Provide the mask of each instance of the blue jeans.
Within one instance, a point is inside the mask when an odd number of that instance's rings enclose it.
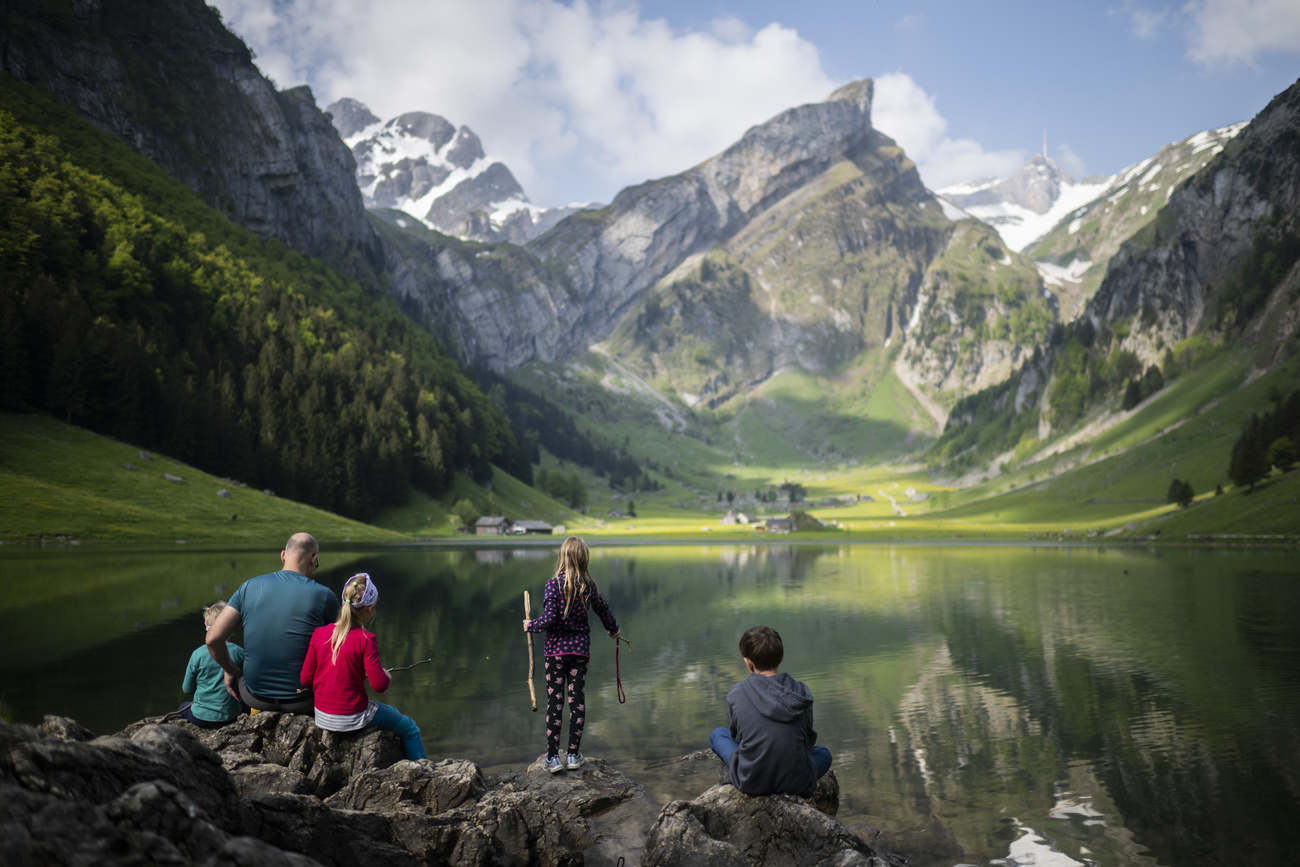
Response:
[[[376,702],[378,710],[370,723],[384,731],[395,733],[402,742],[408,760],[419,760],[427,757],[418,725],[410,718],[404,715],[394,707]]]
[[[729,764],[729,758],[738,746],[729,729],[724,727],[718,727],[710,734],[710,747],[725,763]],[[814,746],[811,750],[817,769],[819,778],[825,775],[829,770],[832,764],[832,755],[827,748],[820,746]]]

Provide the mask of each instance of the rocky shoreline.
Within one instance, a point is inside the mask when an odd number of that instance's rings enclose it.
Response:
[[[725,767],[709,752],[680,758],[692,771],[720,781],[693,800],[656,805],[641,784],[601,760],[589,759],[580,770],[548,776],[537,760],[525,770],[485,776],[475,762],[459,759],[406,761],[395,737],[375,730],[343,735],[320,730],[309,717],[265,712],[216,730],[201,730],[172,715],[141,720],[113,736],[98,737],[69,718],[49,716],[37,727],[0,723],[0,821],[6,865],[113,867],[147,864],[216,867],[336,867],[442,865],[569,867],[573,865],[735,865],[900,867],[904,860],[877,849],[878,832],[863,825],[846,826],[835,819],[839,789],[833,772],[822,780],[812,802],[792,796],[746,797],[726,782]]]

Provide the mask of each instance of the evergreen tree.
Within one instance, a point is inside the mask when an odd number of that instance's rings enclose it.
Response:
[[[1248,492],[1252,492],[1255,484],[1267,476],[1270,466],[1262,436],[1263,423],[1260,418],[1252,414],[1249,419],[1242,434],[1234,444],[1229,471],[1229,476],[1235,486],[1248,488]]]
[[[1126,386],[1122,402],[1122,408],[1126,411],[1132,409],[1140,403],[1142,399],[1142,391],[1140,382],[1136,379],[1131,379]]]

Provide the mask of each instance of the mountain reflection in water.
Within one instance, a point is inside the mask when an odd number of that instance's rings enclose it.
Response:
[[[745,627],[768,622],[782,633],[788,651],[782,669],[807,682],[815,697],[818,740],[832,750],[842,790],[840,819],[885,829],[884,843],[917,864],[1158,865],[1268,864],[1292,861],[1288,831],[1300,824],[1300,583],[1288,554],[988,546],[655,545],[593,548],[593,574],[636,650],[619,658],[628,704],[615,700],[613,645],[595,629],[583,752],[609,760],[644,782],[658,799],[696,796],[715,779],[711,762],[688,774],[672,759],[707,747],[707,732],[726,721],[725,694],[744,673],[735,644]],[[0,549],[0,587],[8,628],[0,634],[0,709],[11,719],[36,724],[46,712],[69,715],[101,734],[175,707],[187,657],[204,640],[199,609],[279,563],[275,551],[139,551]],[[431,756],[470,757],[490,771],[531,761],[544,747],[542,715],[528,711],[522,593],[531,590],[536,613],[558,540],[473,549],[323,550],[320,580],[336,592],[356,570],[372,573],[383,594],[374,626],[385,663],[393,667],[431,656],[435,664],[396,674],[386,699],[419,720]]]

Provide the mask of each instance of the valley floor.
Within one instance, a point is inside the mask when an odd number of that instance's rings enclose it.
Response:
[[[490,493],[463,478],[445,503],[417,494],[406,507],[381,514],[375,524],[359,523],[211,476],[159,455],[142,456],[141,450],[42,415],[0,414],[0,544],[59,543],[278,543],[290,533],[306,527],[324,542],[549,545],[556,537],[489,537],[458,534],[450,514],[455,500],[476,500],[516,519],[539,519],[600,542],[671,543],[856,543],[860,542],[1061,543],[1151,542],[1199,544],[1294,544],[1300,541],[1300,472],[1274,477],[1250,492],[1202,493],[1188,510],[1167,505],[1157,490],[1106,493],[1100,481],[1084,490],[1035,482],[1007,489],[960,491],[931,483],[922,473],[892,475],[885,469],[799,475],[809,502],[796,506],[826,526],[785,533],[767,531],[766,519],[791,514],[787,502],[758,503],[750,496],[726,497],[685,489],[634,495],[636,516],[610,516],[608,510],[625,508],[631,498],[612,490],[598,496],[582,515],[498,471]],[[720,523],[727,513],[744,513],[755,520],[745,527]],[[1116,472],[1101,462],[1092,470],[1103,479]]]

